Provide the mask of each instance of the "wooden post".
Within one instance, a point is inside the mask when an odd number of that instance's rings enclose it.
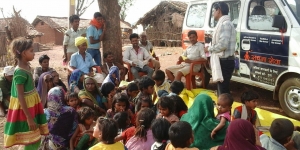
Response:
[[[75,0],[69,0],[69,16],[67,22],[69,22],[69,21],[69,17],[74,14],[75,14]],[[70,22],[68,25],[68,29],[69,28],[71,27]]]

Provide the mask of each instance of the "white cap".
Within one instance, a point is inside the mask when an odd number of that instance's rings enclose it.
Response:
[[[96,72],[95,76],[92,77],[96,80],[97,83],[103,83],[103,82],[105,78],[105,76],[103,74],[97,73]]]
[[[4,67],[4,69],[3,73],[4,73],[8,76],[12,76],[14,73],[15,68],[12,66],[8,66]]]

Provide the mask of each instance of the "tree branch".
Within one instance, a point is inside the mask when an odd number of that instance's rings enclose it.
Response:
[[[77,0],[76,9],[76,15],[79,15],[79,10],[80,12],[79,6],[80,0]]]
[[[91,6],[91,4],[96,0],[92,0],[89,4],[88,1],[90,0],[77,0],[76,10],[76,14],[79,16],[80,16],[85,13],[86,9]],[[86,4],[84,3],[86,2]],[[85,7],[84,5],[85,4]]]

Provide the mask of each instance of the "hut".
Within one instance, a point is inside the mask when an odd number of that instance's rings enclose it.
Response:
[[[142,25],[145,30],[147,34],[148,39],[152,42],[154,46],[181,46],[181,41],[182,27],[185,14],[187,7],[187,3],[179,1],[162,1],[155,7],[148,12],[141,18],[137,21],[136,25]]]
[[[68,29],[69,22],[68,17],[63,17],[43,16],[39,16],[39,15],[33,20],[32,24],[36,29],[37,30],[44,33],[44,36],[39,38],[35,38],[34,41],[43,44],[47,44],[62,45],[65,31]],[[131,26],[128,22],[121,21],[120,23],[122,31],[128,32],[132,31]],[[90,19],[85,19],[81,18],[79,28],[87,28],[89,25]]]
[[[34,20],[32,23],[32,24],[39,32],[43,32],[44,34],[44,36],[39,38],[34,39],[35,42],[43,44],[51,45],[62,45],[63,43],[64,34],[67,29],[69,24],[68,17],[62,17],[44,16],[40,16],[38,15]],[[89,20],[87,19],[82,19],[81,18],[79,27],[84,28],[86,28],[89,24]]]
[[[20,37],[24,37],[32,39],[36,37],[39,37],[43,35],[43,33],[39,32],[33,28],[29,22],[25,19],[20,16],[20,11],[16,11],[13,7],[14,13],[13,15],[12,13],[12,17],[6,18],[0,18],[0,67],[4,67],[6,65],[10,65],[13,63],[13,59],[11,59],[11,56],[9,52],[8,54],[8,46],[11,41],[15,38]]]
[[[122,39],[128,39],[130,34],[132,34],[133,30],[132,32],[131,24],[125,21],[122,21],[121,19],[120,23],[120,27],[122,31]]]

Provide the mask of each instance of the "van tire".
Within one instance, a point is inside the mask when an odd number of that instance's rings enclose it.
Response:
[[[290,78],[283,82],[284,83],[280,86],[279,93],[279,99],[281,107],[286,114],[290,117],[295,119],[300,120],[300,78]],[[297,108],[298,106],[298,110]]]

